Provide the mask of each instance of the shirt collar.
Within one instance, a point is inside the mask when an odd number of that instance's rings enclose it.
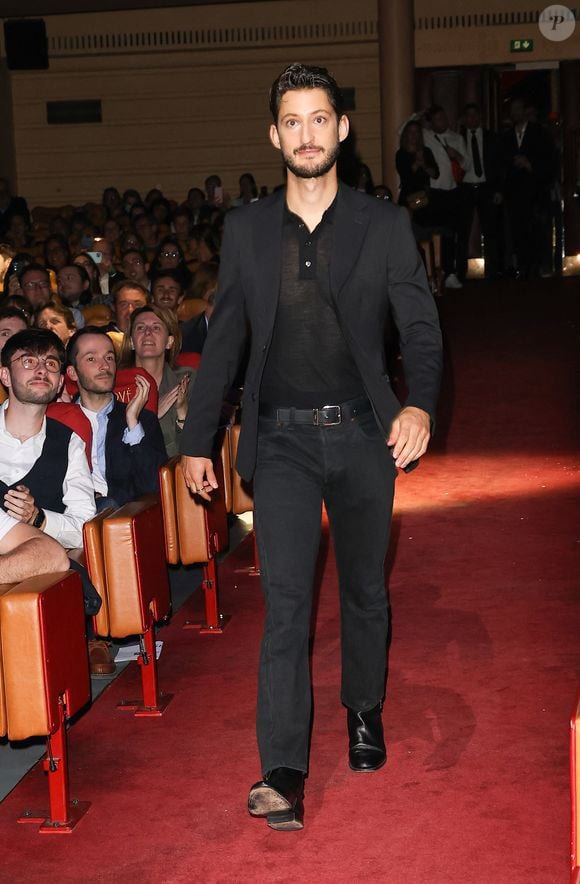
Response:
[[[330,205],[324,213],[318,226],[327,223],[332,224],[336,209],[338,195],[338,191]],[[289,209],[287,203],[285,203],[284,210],[284,224],[304,224],[303,219]]]

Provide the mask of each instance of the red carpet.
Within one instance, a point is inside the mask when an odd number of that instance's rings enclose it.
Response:
[[[248,788],[259,772],[252,724],[261,609],[259,581],[233,573],[252,553],[248,542],[222,566],[223,608],[235,616],[223,637],[203,637],[180,629],[184,611],[162,633],[161,684],[176,695],[162,720],[136,720],[114,709],[118,699],[137,693],[138,672],[132,665],[70,731],[72,795],[94,803],[72,836],[46,837],[13,822],[23,807],[45,803],[44,776],[38,766],[0,806],[1,881],[18,882],[353,882],[376,881],[394,884],[554,884],[567,881],[569,808],[567,742],[569,717],[578,682],[578,474],[577,391],[580,305],[577,280],[491,288],[477,284],[442,301],[442,318],[450,353],[438,440],[418,471],[399,479],[390,583],[393,629],[385,723],[390,752],[387,767],[373,775],[356,775],[347,769],[344,713],[338,701],[339,655],[336,577],[331,553],[326,558],[313,655],[316,711],[303,833],[274,833],[244,812]]]

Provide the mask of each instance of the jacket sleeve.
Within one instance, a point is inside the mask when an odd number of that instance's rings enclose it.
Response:
[[[395,218],[387,250],[389,290],[389,296],[394,320],[398,330],[408,395],[405,405],[420,408],[427,412],[434,422],[442,368],[442,340],[437,311],[433,297],[430,293],[423,265],[411,229],[408,213],[400,209]]]
[[[180,452],[185,455],[211,457],[214,438],[218,427],[222,403],[233,382],[244,352],[248,332],[240,270],[240,233],[235,229],[237,210],[227,216],[221,255],[219,281],[215,306],[190,402],[187,416],[180,442]]]

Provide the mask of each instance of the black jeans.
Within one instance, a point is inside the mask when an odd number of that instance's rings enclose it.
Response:
[[[365,711],[377,705],[384,696],[388,623],[388,605],[384,576],[384,564],[388,543],[396,469],[382,433],[371,412],[333,427],[313,427],[260,418],[257,465],[254,480],[255,524],[266,609],[266,617],[260,661],[257,718],[257,731],[263,774],[281,766],[308,771],[308,747],[312,707],[309,661],[309,640],[314,576],[320,538],[322,501],[326,505],[334,543],[340,586],[342,658],[341,702],[354,710]]]

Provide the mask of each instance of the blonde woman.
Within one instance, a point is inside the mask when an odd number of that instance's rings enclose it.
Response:
[[[143,367],[155,380],[159,389],[158,415],[168,456],[172,457],[178,453],[178,441],[187,413],[190,389],[196,372],[191,368],[175,368],[175,360],[180,351],[181,343],[181,335],[177,321],[173,314],[154,305],[148,305],[137,309],[131,315],[129,332],[124,341],[121,359],[121,367]]]

